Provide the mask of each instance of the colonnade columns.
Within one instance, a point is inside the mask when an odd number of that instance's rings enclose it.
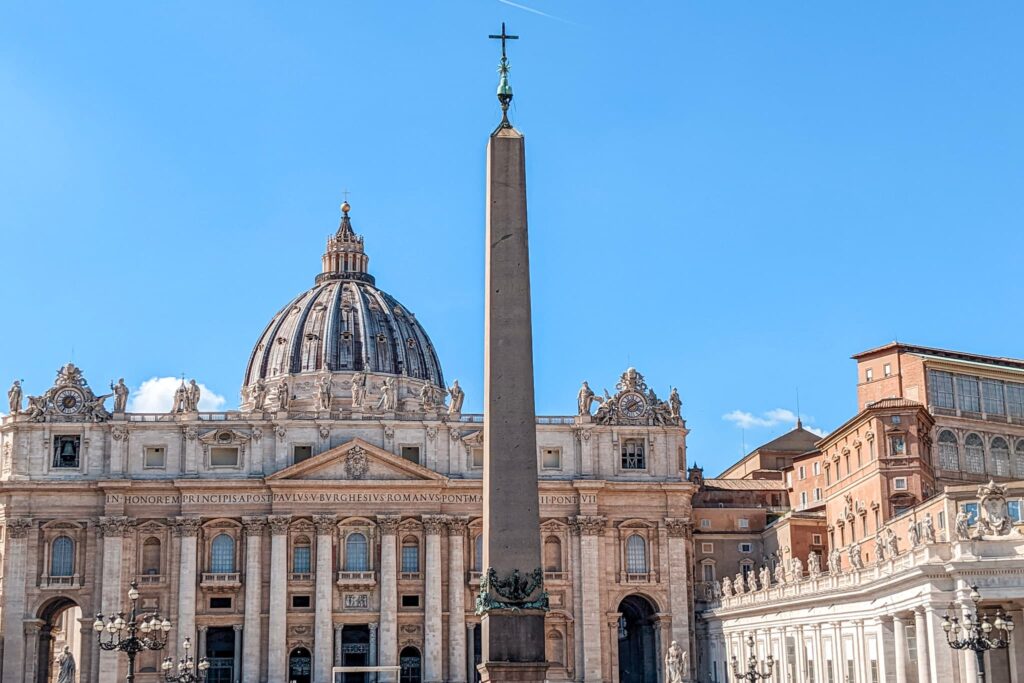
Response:
[[[918,678],[919,683],[926,683],[931,681],[930,676],[930,668],[929,657],[930,645],[928,641],[927,630],[923,608],[914,608],[915,633],[916,647],[917,648]]]
[[[825,664],[825,656],[821,631],[821,624],[817,623],[812,626],[813,634],[814,662],[814,679],[816,683],[827,683],[827,676]]]
[[[806,646],[804,642],[803,626],[798,625],[794,627],[794,656],[797,675],[795,680],[804,681],[809,680],[806,669],[807,667]]]
[[[1008,652],[1010,677],[1014,681],[1024,681],[1024,644],[1021,643],[1021,636],[1016,637],[1011,637]],[[1024,614],[1019,607],[1014,606],[1007,609],[1014,622],[1015,626],[1024,624]]]
[[[583,650],[583,680],[587,683],[598,683],[603,680],[602,672],[600,586],[599,576],[600,562],[600,544],[605,524],[605,518],[601,516],[577,516],[572,519],[572,530],[580,534],[580,569],[582,592]],[[609,642],[613,644],[618,641],[614,638]]]
[[[936,681],[943,682],[953,680],[953,665],[952,650],[945,645],[946,637],[941,625],[941,619],[934,606],[929,604],[925,606],[925,616],[931,656],[930,660],[932,677]]]
[[[449,563],[448,572],[449,611],[448,622],[448,639],[449,669],[448,680],[452,683],[467,683],[467,673],[465,605],[464,545],[465,535],[469,517],[450,517],[447,522]]]
[[[845,681],[846,675],[846,665],[844,655],[844,650],[842,640],[842,627],[840,622],[832,622],[833,636],[832,642],[834,674],[836,682],[841,682]]]
[[[858,680],[867,683],[868,679],[868,660],[863,620],[858,619],[854,621],[855,634],[854,639],[855,671],[857,671]]]
[[[243,655],[240,681],[259,681],[261,660],[262,590],[262,537],[266,524],[266,519],[258,517],[243,517],[242,523],[246,541],[246,567],[242,649]]]
[[[115,615],[122,610],[127,599],[122,587],[121,566],[122,562],[123,541],[135,522],[126,517],[101,517],[98,524],[102,541],[103,558],[101,592],[101,611],[106,615]],[[116,652],[101,651],[100,657],[99,678],[100,683],[114,683],[118,676],[119,658]]]
[[[315,611],[314,632],[313,683],[330,683],[333,652],[333,599],[334,595],[333,584],[333,541],[336,522],[336,516],[332,514],[315,514],[313,518],[316,535]]]
[[[780,635],[780,659],[779,663],[781,667],[781,676],[783,683],[800,680],[795,677],[795,672],[790,665],[790,661],[788,655],[788,642],[790,627],[782,626],[779,631]]]
[[[443,515],[424,515],[422,519],[426,540],[425,554],[424,615],[424,640],[423,683],[441,683],[443,676],[442,653],[442,615],[441,592],[442,588],[441,573],[441,535],[446,526],[447,517]],[[454,590],[456,586],[450,586],[450,590]]]
[[[268,518],[271,536],[270,592],[268,627],[268,683],[285,683],[287,679],[287,593],[288,583],[287,560],[287,535],[291,519],[290,515],[275,515]]]
[[[397,609],[397,559],[396,538],[400,515],[377,515],[377,521],[381,536],[380,589],[380,616],[379,661],[381,666],[398,666]],[[381,673],[380,680],[384,683],[391,683],[396,680],[392,673]]]
[[[23,635],[23,622],[26,606],[25,602],[27,566],[27,537],[30,530],[34,528],[34,523],[28,518],[11,518],[6,521],[6,536],[7,548],[3,559],[4,565],[4,602],[2,614],[2,631],[4,635],[3,666],[3,683],[24,683],[25,659],[25,639]],[[91,641],[83,640],[83,647]]]
[[[689,584],[688,577],[687,538],[691,525],[691,520],[667,518],[665,521],[668,533],[669,585],[669,599],[672,616],[671,621],[671,640],[677,642],[684,651],[690,651],[691,645],[689,622]],[[686,658],[691,670],[684,672],[683,679],[689,678],[696,663],[696,657]],[[670,642],[659,652],[659,658],[663,656]]]
[[[894,639],[895,669],[895,683],[907,683],[907,669],[908,665],[907,650],[906,623],[904,617],[895,614],[893,617]]]
[[[178,600],[177,611],[177,637],[174,644],[178,649],[178,658],[186,656],[183,646],[185,638],[194,639],[195,631],[197,572],[197,539],[201,522],[200,518],[178,517],[173,521],[172,534],[179,538]]]

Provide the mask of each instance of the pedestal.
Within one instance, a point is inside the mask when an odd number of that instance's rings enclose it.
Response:
[[[479,664],[477,668],[480,674],[482,683],[497,682],[504,683],[508,682],[525,683],[545,683],[548,663],[540,663],[492,662]]]

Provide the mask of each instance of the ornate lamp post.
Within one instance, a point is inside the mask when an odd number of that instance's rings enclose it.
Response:
[[[131,605],[130,615],[126,621],[124,612],[105,617],[102,613],[97,613],[93,626],[97,635],[99,647],[106,651],[119,651],[127,654],[129,663],[126,683],[133,683],[135,679],[135,660],[138,653],[147,650],[159,650],[165,647],[167,640],[167,634],[171,627],[171,623],[167,618],[163,619],[156,613],[137,615],[137,604],[139,594],[136,582],[132,580],[128,594]]]
[[[1007,648],[1014,624],[1010,616],[997,609],[994,620],[990,620],[989,615],[978,610],[981,597],[976,586],[972,586],[970,596],[974,604],[974,615],[965,615],[962,624],[959,617],[944,615],[942,627],[946,634],[948,644],[951,648],[961,650],[971,650],[976,654],[978,683],[985,683],[984,653],[989,650]]]
[[[733,656],[731,661],[734,675],[738,680],[745,681],[752,683],[770,678],[775,664],[775,660],[770,652],[767,659],[760,667],[761,671],[758,670],[758,662],[755,650],[755,643],[752,636],[748,636],[746,643],[750,654],[748,659],[746,672],[741,672],[739,668],[739,662],[736,656]]]
[[[206,657],[200,658],[199,663],[195,662],[190,652],[191,646],[190,638],[186,638],[183,644],[186,657],[180,658],[176,666],[171,657],[165,658],[161,666],[164,673],[165,681],[176,683],[202,683],[206,678],[206,671],[211,667]],[[176,669],[178,673],[172,673]]]

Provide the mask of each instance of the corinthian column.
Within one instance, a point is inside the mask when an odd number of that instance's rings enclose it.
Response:
[[[466,658],[466,632],[465,625],[464,542],[468,519],[464,517],[450,517],[448,521],[448,555],[449,559],[448,584],[449,606],[448,629],[449,678],[450,683],[467,683]]]
[[[332,573],[333,541],[336,519],[335,514],[318,514],[313,517],[316,533],[316,567],[315,584],[316,590],[314,640],[314,662],[313,683],[330,683],[332,652],[333,592]]]
[[[266,519],[259,517],[244,517],[243,527],[246,538],[246,566],[243,634],[243,655],[241,681],[256,681],[259,677],[261,661],[261,637],[262,569],[262,538],[266,525]]]
[[[580,568],[582,591],[583,651],[583,662],[584,682],[589,683],[599,683],[602,679],[601,624],[600,585],[599,579],[600,561],[600,542],[606,519],[601,516],[575,516],[571,522],[580,530]]]
[[[286,646],[287,614],[286,607],[287,585],[287,534],[291,518],[285,514],[268,517],[271,534],[271,552],[270,597],[268,627],[268,683],[284,683],[287,679],[287,655]]]
[[[426,537],[424,603],[424,656],[423,679],[424,683],[440,683],[442,679],[442,650],[441,555],[440,540],[447,518],[443,515],[424,515],[422,520]]]
[[[397,561],[396,538],[398,524],[400,520],[400,515],[377,515],[377,521],[381,536],[380,593],[379,661],[381,666],[398,666],[397,613]],[[394,673],[381,673],[380,679],[381,683],[392,683],[395,679]]]
[[[111,615],[120,612],[125,599],[121,589],[122,580],[121,569],[124,537],[129,534],[135,522],[127,517],[100,517],[99,527],[102,538],[103,560],[101,598],[101,609],[104,614]],[[114,683],[117,679],[119,660],[117,653],[103,651],[100,656],[99,683]]]
[[[691,650],[689,625],[690,603],[689,594],[687,546],[691,523],[690,519],[681,519],[667,518],[665,521],[668,533],[669,585],[669,601],[671,612],[671,638],[685,651]],[[690,672],[686,671],[683,677],[688,679]]]
[[[194,638],[195,632],[196,593],[197,577],[197,538],[201,522],[201,518],[178,517],[173,521],[172,534],[179,539],[178,600],[177,646],[179,650],[179,657],[184,657],[185,653],[182,644],[186,638]]]
[[[3,683],[23,683],[25,671],[25,639],[23,635],[23,621],[26,607],[27,547],[28,532],[34,528],[34,523],[28,518],[12,518],[6,520],[6,549],[4,559],[2,630],[5,635],[3,653]]]

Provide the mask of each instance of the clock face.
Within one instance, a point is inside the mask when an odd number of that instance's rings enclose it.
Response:
[[[76,389],[72,388],[64,388],[59,391],[53,399],[56,407],[62,414],[73,414],[79,412],[84,402],[84,397],[82,393]]]
[[[624,394],[619,400],[619,410],[625,417],[633,419],[641,417],[645,413],[646,407],[646,400],[640,393],[631,391]]]

